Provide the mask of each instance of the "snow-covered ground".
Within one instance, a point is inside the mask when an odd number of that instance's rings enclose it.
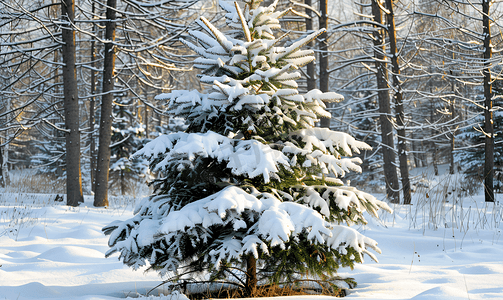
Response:
[[[378,256],[380,263],[376,263],[368,259],[353,270],[340,269],[339,276],[356,278],[358,286],[349,292],[348,299],[503,299],[503,267],[502,208],[498,205],[485,205],[482,195],[468,196],[462,202],[452,190],[453,184],[446,184],[453,178],[439,177],[427,187],[418,188],[412,206],[395,206],[393,214],[382,215],[382,221],[370,220],[367,226],[358,228],[366,235],[378,241],[383,253]],[[43,299],[113,299],[131,297],[144,294],[162,280],[155,274],[131,270],[118,261],[116,256],[107,259],[103,255],[108,248],[107,239],[101,232],[101,228],[114,220],[130,218],[132,211],[132,204],[124,200],[116,200],[108,209],[92,207],[92,199],[87,196],[84,204],[77,208],[68,207],[59,202],[54,202],[54,196],[48,195],[12,194],[0,194],[0,299]],[[292,298],[326,299],[326,297],[309,296]],[[152,294],[157,295],[163,292],[161,287]]]

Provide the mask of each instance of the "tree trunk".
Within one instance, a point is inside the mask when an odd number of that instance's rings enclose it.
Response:
[[[94,95],[91,99],[90,103],[89,114],[90,131],[89,135],[90,143],[89,147],[90,149],[90,173],[91,189],[94,193],[95,191],[95,184],[96,162],[96,144],[94,135],[95,125],[95,98]],[[95,80],[93,75],[91,80]],[[90,88],[93,89],[93,87]]]
[[[8,151],[9,145],[7,142],[9,138],[8,135],[9,133],[7,129],[4,133],[4,139],[0,138],[0,186],[5,187],[9,185],[9,180],[8,159]],[[5,103],[5,113],[9,112],[10,108],[10,103],[11,99],[4,95],[5,98],[1,100]],[[7,113],[5,116],[5,122],[3,126],[7,127],[8,115]],[[1,146],[4,142],[5,146]]]
[[[149,87],[147,86],[143,88],[143,89],[145,97],[144,108],[144,119],[143,123],[145,124],[145,138],[149,138],[150,131],[149,126],[149,115],[147,102],[149,98]],[[140,103],[141,102],[137,103],[140,104]]]
[[[99,135],[99,143],[97,167],[96,178],[96,190],[94,202],[94,206],[108,206],[108,186],[110,159],[110,147],[112,131],[111,129],[113,118],[112,114],[114,79],[115,57],[115,51],[114,42],[115,40],[116,0],[107,0],[105,39],[106,43],[104,49],[104,71],[102,77],[103,81],[100,128]]]
[[[452,127],[451,132],[450,163],[450,167],[449,172],[451,175],[455,173],[455,163],[454,159],[455,143],[455,137],[456,127],[453,123]],[[453,96],[450,102],[451,119],[455,124],[456,120],[455,99],[454,93],[455,95],[455,86],[454,82],[455,81],[451,82],[451,91],[452,89]]]
[[[320,74],[319,78],[320,84],[320,90],[323,92],[329,92],[329,85],[328,62],[328,35],[326,31],[319,36],[319,62]],[[320,0],[320,8],[321,16],[319,19],[319,28],[327,28],[328,24],[327,5],[327,0]],[[321,118],[320,123],[320,127],[330,128],[331,118]],[[328,102],[327,104],[326,104],[328,109]]]
[[[66,161],[67,183],[67,205],[72,206],[78,206],[79,202],[83,202],[82,185],[82,180],[80,166],[80,134],[79,129],[80,125],[78,92],[77,88],[75,32],[72,28],[74,21],[74,9],[75,5],[73,0],[67,0],[61,2],[62,14],[62,20],[64,24],[62,32],[62,39],[63,43],[62,47],[63,71],[64,100],[65,124],[67,130],[66,137]]]
[[[429,149],[430,149],[432,156],[432,162],[435,176],[438,176],[439,172],[438,173],[437,157],[437,153],[438,151],[437,146],[434,140],[433,140],[426,145],[430,145]],[[434,119],[435,106],[433,102],[430,102],[431,105],[430,110],[430,124],[434,124],[435,117]],[[434,134],[434,130],[430,128],[430,135],[433,136]]]
[[[149,122],[148,107],[146,103],[145,106],[144,116],[145,130],[145,136],[148,140],[149,136]]]
[[[434,175],[437,176],[439,175],[437,160],[437,146],[435,142],[432,142],[432,147],[433,151],[432,156],[433,162],[432,160],[434,171]]]
[[[483,16],[484,49],[484,67],[483,72],[484,82],[483,86],[484,88],[485,108],[484,112],[485,122],[485,153],[484,176],[484,180],[485,202],[494,202],[494,186],[493,182],[494,172],[494,138],[493,115],[492,87],[490,69],[491,66],[490,61],[492,54],[490,23],[489,14],[490,4],[490,0],[482,0]]]
[[[306,66],[307,80],[307,92],[316,88],[315,71],[315,65],[314,61],[313,61]],[[313,16],[313,12],[309,9],[305,8],[305,13],[311,18],[306,18],[306,32],[310,33],[311,32],[313,31],[313,22],[312,18]],[[312,0],[305,0],[305,4],[309,6],[313,5],[312,4]],[[312,49],[313,47],[314,49],[314,43],[312,40],[307,46]]]
[[[96,161],[96,144],[94,136],[95,118],[95,107],[96,97],[92,96],[90,101],[89,110],[89,123],[90,131],[89,135],[90,145],[89,144],[90,150],[89,149],[90,156],[90,172],[91,190],[95,193],[95,183]],[[94,70],[96,69],[96,42],[94,37],[91,42],[91,80],[91,87],[90,87],[92,95],[96,94],[96,74]],[[96,24],[93,24],[93,32],[97,35],[97,28]],[[95,3],[93,0],[92,7],[92,12],[95,13]]]
[[[410,204],[411,200],[411,193],[408,168],[406,147],[405,130],[405,117],[403,105],[403,96],[401,83],[399,78],[400,72],[398,56],[398,51],[396,35],[395,23],[392,0],[385,0],[387,11],[388,9],[387,20],[388,32],[390,44],[390,51],[391,55],[393,84],[395,92],[394,96],[396,105],[396,118],[398,141],[398,152],[402,185],[404,204]]]
[[[416,168],[422,167],[422,162],[420,158],[418,143],[418,142],[413,140],[412,143],[412,148],[414,153],[413,158],[414,156],[414,164]],[[413,133],[412,136],[413,139],[417,137],[416,136],[415,137]]]
[[[455,174],[455,163],[454,158],[455,140],[455,135],[453,130],[451,137],[451,141],[450,158],[450,163],[449,174],[451,174],[451,175]]]
[[[4,147],[0,146],[0,185],[1,187],[5,187],[9,185],[9,180],[8,159],[8,149],[9,144],[8,143],[3,146]],[[8,142],[7,141],[7,133],[6,136],[3,140],[0,137],[0,144]]]
[[[8,162],[9,158],[9,144],[6,144],[3,148],[3,153],[1,154],[2,158],[2,162],[0,166],[0,168],[2,171],[2,178],[5,186],[8,186],[10,183],[9,170],[9,166]]]
[[[121,168],[120,173],[120,181],[121,195],[124,196],[125,194],[126,187],[125,184],[126,184],[125,182],[124,169]]]
[[[6,186],[5,180],[3,174],[4,174],[3,163],[3,147],[0,146],[0,187],[5,188]],[[0,143],[1,145],[1,141],[0,139]]]
[[[393,203],[400,203],[398,176],[395,161],[394,142],[393,127],[390,120],[392,116],[390,104],[389,87],[387,82],[388,73],[385,61],[385,47],[384,38],[382,30],[376,30],[373,35],[374,37],[374,54],[376,59],[375,64],[377,71],[378,100],[379,104],[379,119],[381,126],[381,132],[384,176],[386,184],[386,191],[388,199]],[[382,24],[382,13],[376,0],[372,0],[372,10],[375,22]]]
[[[157,114],[158,118],[158,124],[159,128],[162,128],[162,117],[163,117],[162,113],[159,113]],[[168,119],[168,126],[169,124],[169,117]]]
[[[246,284],[246,288],[245,292],[247,297],[253,297],[257,287],[257,282],[258,282],[257,278],[256,269],[256,259],[253,254],[249,254],[246,258],[247,259],[247,263]]]

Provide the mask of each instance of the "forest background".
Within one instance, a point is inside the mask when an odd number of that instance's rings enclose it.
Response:
[[[197,17],[203,15],[212,20],[221,20],[222,14],[216,1],[189,0],[149,1],[2,1],[0,7],[0,185],[9,186],[9,170],[31,168],[56,184],[48,185],[47,193],[66,194],[66,203],[75,206],[83,201],[83,194],[95,194],[94,206],[108,206],[108,195],[131,193],[132,182],[145,182],[151,174],[145,161],[128,158],[149,140],[159,135],[185,128],[183,120],[166,116],[164,102],[155,100],[156,95],[175,89],[205,88],[200,86],[190,62],[197,56],[180,42],[179,38],[190,39],[186,30],[198,28]],[[299,88],[302,92],[316,87],[323,91],[336,91],[344,96],[345,101],[330,105],[332,120],[322,119],[320,126],[346,132],[371,145],[374,150],[362,152],[363,173],[346,178],[369,192],[385,192],[392,203],[410,203],[411,193],[427,183],[422,176],[409,176],[409,170],[448,163],[451,174],[458,172],[465,174],[458,188],[468,194],[483,187],[486,201],[494,201],[494,192],[502,189],[499,133],[501,121],[499,103],[503,88],[501,82],[501,7],[498,1],[327,1],[294,1],[278,0],[279,7],[292,6],[295,11],[282,19],[282,30],[291,32],[289,44],[318,28],[328,28],[311,46],[317,52],[318,60],[302,69],[305,76]]]

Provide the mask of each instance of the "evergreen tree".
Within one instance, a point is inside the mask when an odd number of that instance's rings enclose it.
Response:
[[[475,117],[471,125],[461,130],[456,139],[463,141],[467,144],[462,150],[455,151],[455,159],[463,168],[466,178],[474,186],[482,186],[484,179],[484,156],[485,152],[484,145],[484,141],[485,137],[483,128],[484,124],[484,115],[480,114]],[[503,191],[503,153],[501,153],[501,147],[494,147],[494,191]],[[495,137],[495,145],[500,144],[503,140],[503,112],[496,108],[493,112],[493,125]],[[500,79],[493,82],[493,97],[494,107],[499,107],[503,93],[503,83]],[[478,104],[483,105],[483,98],[481,94],[476,100]],[[477,110],[478,106],[472,109]]]
[[[34,146],[39,152],[32,156],[30,163],[37,168],[37,173],[41,174],[45,174],[49,176],[54,176],[58,184],[63,183],[66,177],[66,164],[65,160],[66,156],[66,148],[63,142],[60,138],[54,138],[50,141],[39,142]]]
[[[66,178],[66,148],[64,134],[62,131],[56,130],[52,127],[48,128],[45,126],[40,126],[36,129],[48,140],[42,141],[36,141],[34,146],[35,152],[31,157],[30,161],[30,165],[36,168],[38,173],[53,177],[58,185],[65,184]],[[53,122],[59,127],[63,127],[64,123]]]
[[[148,172],[148,163],[144,158],[138,157],[131,158],[131,155],[143,146],[141,138],[144,136],[144,129],[142,125],[135,122],[135,117],[128,108],[132,106],[133,99],[124,97],[126,95],[122,95],[115,101],[117,105],[114,106],[114,123],[112,127],[112,133],[110,149],[111,154],[110,179],[110,189],[119,189],[121,196],[129,192],[131,186],[130,182],[138,180],[145,177]]]
[[[329,117],[323,101],[341,101],[341,96],[333,92],[323,93],[318,90],[312,90],[303,95],[298,93],[296,80],[300,78],[299,68],[314,60],[313,51],[300,49],[326,30],[314,32],[286,47],[279,46],[283,37],[276,38],[272,31],[280,29],[279,18],[292,10],[275,12],[277,1],[267,7],[259,7],[261,0],[246,0],[242,9],[238,3],[220,2],[221,7],[227,11],[228,24],[233,34],[225,35],[202,16],[200,20],[205,32],[189,31],[196,42],[182,41],[201,56],[195,60],[195,66],[202,69],[201,83],[209,84],[210,91],[175,91],[157,97],[168,102],[169,112],[187,119],[187,131],[163,135],[150,142],[135,155],[149,159],[151,169],[163,175],[153,182],[154,195],[143,200],[135,210],[135,216],[125,221],[116,221],[102,229],[110,237],[108,256],[118,251],[125,264],[136,269],[147,264],[162,275],[173,271],[181,277],[194,272],[209,272],[214,279],[246,277],[239,281],[246,295],[253,295],[259,281],[266,279],[275,283],[293,280],[306,274],[313,277],[332,276],[339,266],[353,266],[355,262],[362,262],[364,253],[376,259],[367,248],[380,252],[375,241],[352,229],[349,225],[366,223],[363,213],[367,211],[376,218],[378,208],[390,210],[387,205],[368,194],[345,184],[339,179],[351,170],[360,171],[360,159],[346,157],[370,147],[347,134],[314,127],[321,117]]]

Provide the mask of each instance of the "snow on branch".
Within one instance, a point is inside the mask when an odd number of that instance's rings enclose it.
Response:
[[[227,168],[236,176],[244,175],[252,179],[262,174],[265,183],[269,182],[272,175],[274,179],[279,180],[277,175],[279,164],[289,168],[289,160],[281,151],[275,150],[266,145],[254,140],[240,140],[232,139],[210,131],[206,133],[186,133],[180,132],[162,136],[146,144],[144,148],[135,153],[134,156],[143,156],[150,160],[154,171],[162,170],[173,164],[178,164],[181,172],[187,165],[180,162],[186,160],[192,163],[196,156],[215,158],[218,162],[227,161]],[[163,159],[159,159],[160,154]]]
[[[241,255],[251,253],[258,259],[258,249],[267,253],[267,242],[272,247],[278,246],[283,249],[292,237],[308,230],[308,239],[319,244],[325,244],[332,248],[344,253],[346,248],[351,247],[361,255],[366,252],[372,259],[376,260],[375,256],[368,252],[364,247],[369,246],[380,254],[380,251],[375,241],[360,234],[355,230],[345,226],[333,225],[325,220],[319,213],[303,205],[292,202],[282,202],[272,195],[267,193],[252,195],[237,187],[230,186],[217,193],[189,204],[177,211],[173,211],[163,218],[158,232],[154,235],[158,238],[171,238],[191,231],[195,228],[212,228],[216,226],[224,226],[230,222],[235,230],[246,229],[246,223],[243,213],[247,211],[253,211],[259,214],[257,225],[249,229],[246,235],[238,238],[223,238],[218,241],[218,246],[213,248],[209,253],[209,259],[217,266],[223,261],[229,261],[233,259],[239,259]]]
[[[291,133],[290,136],[299,136],[306,144],[304,150],[313,151],[314,147],[324,152],[329,151],[333,153],[342,149],[342,155],[351,156],[353,151],[359,154],[359,150],[372,150],[372,148],[366,143],[358,141],[348,134],[341,132],[336,132],[326,128],[318,128],[307,128]]]
[[[359,253],[360,257],[360,261],[364,262],[363,261],[363,253],[367,254],[374,261],[378,262],[377,258],[374,254],[367,250],[367,246],[380,254],[381,250],[377,246],[377,242],[361,234],[357,231],[351,228],[339,225],[334,225],[333,227],[331,236],[328,239],[327,244],[334,249],[337,249],[339,253],[343,254],[343,255],[347,254],[347,248],[351,247]]]

